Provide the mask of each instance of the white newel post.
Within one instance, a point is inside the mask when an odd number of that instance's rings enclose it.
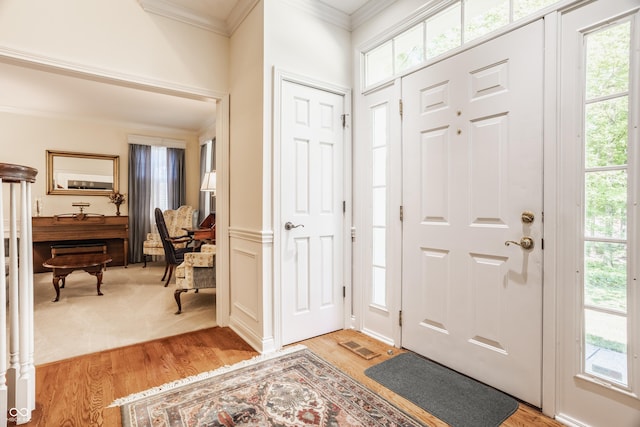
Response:
[[[0,249],[0,269],[3,270],[0,280],[0,332],[3,336],[0,340],[0,427],[6,426],[9,420],[23,425],[31,420],[31,414],[35,407],[34,327],[33,312],[33,264],[31,214],[31,185],[35,180],[37,170],[30,167],[0,163],[0,235],[4,236]],[[8,187],[9,193],[9,206],[8,235],[5,229],[5,191]],[[4,273],[7,254],[9,264],[8,296],[7,293],[7,277]],[[6,254],[4,240],[8,236],[10,253]]]

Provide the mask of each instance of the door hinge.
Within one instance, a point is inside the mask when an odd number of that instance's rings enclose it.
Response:
[[[544,250],[544,238],[542,238],[541,241],[541,250]]]
[[[351,230],[351,238],[352,242],[355,242],[356,238],[356,231],[355,227],[352,227]]]
[[[403,116],[403,103],[402,99],[399,99],[399,112],[401,119]]]
[[[399,313],[399,326],[402,327],[402,310],[400,310]]]
[[[346,286],[343,286],[342,291],[343,289],[343,298],[346,298]]]
[[[346,128],[346,117],[349,115],[347,114],[342,114],[341,117],[342,123],[342,127],[345,128]]]
[[[346,213],[346,201],[343,201],[342,207],[343,209],[343,213]]]
[[[404,214],[403,210],[403,206],[401,204],[399,211],[399,215],[400,221],[403,221]]]

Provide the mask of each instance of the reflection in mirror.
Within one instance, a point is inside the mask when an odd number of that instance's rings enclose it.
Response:
[[[47,177],[48,183],[47,194],[71,194],[94,195],[106,195],[112,192],[118,192],[118,184],[119,156],[56,151],[47,150]]]

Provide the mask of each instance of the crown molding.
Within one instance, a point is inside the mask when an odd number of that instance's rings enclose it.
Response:
[[[301,9],[314,16],[324,21],[335,25],[348,31],[352,31],[359,26],[376,15],[396,1],[397,0],[370,0],[351,15],[349,15],[317,0],[282,0],[291,6]]]
[[[335,25],[346,30],[351,31],[351,20],[350,16],[321,2],[312,0],[283,0],[283,2],[291,6],[304,11],[324,21]]]
[[[145,11],[213,32],[228,37],[232,35],[260,0],[239,0],[225,21],[203,15],[191,9],[176,4],[169,0],[137,0]],[[302,10],[320,19],[349,31],[353,30],[367,21],[395,2],[397,0],[370,0],[363,6],[351,15],[345,13],[317,0],[282,0],[287,4]]]
[[[238,28],[244,20],[258,3],[261,0],[239,0],[236,5],[232,10],[230,14],[227,19],[228,36],[231,36]]]
[[[209,31],[225,36],[230,36],[226,22],[212,17],[204,16],[188,8],[177,5],[169,1],[163,0],[137,0],[145,11],[194,26]]]
[[[238,0],[236,5],[231,12],[226,21],[208,16],[203,15],[196,11],[176,4],[168,0],[137,0],[145,11],[203,29],[228,37],[232,35],[260,0]]]
[[[385,9],[397,1],[395,0],[369,0],[366,4],[354,12],[351,16],[351,30],[354,30],[367,21],[380,13]]]

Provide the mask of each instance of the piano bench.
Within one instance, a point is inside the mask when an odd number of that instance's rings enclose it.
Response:
[[[58,255],[92,253],[100,253],[107,254],[107,244],[103,241],[94,241],[88,240],[86,241],[69,241],[57,243],[51,245],[51,257],[54,257]]]

